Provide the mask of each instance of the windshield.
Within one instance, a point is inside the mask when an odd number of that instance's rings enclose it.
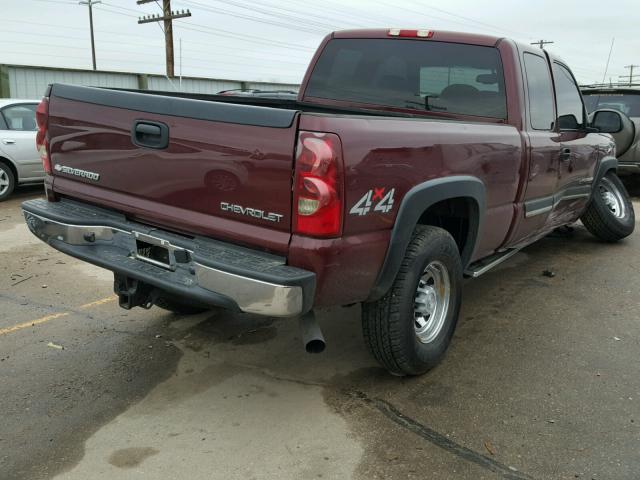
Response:
[[[598,109],[614,109],[626,114],[627,116],[636,117],[640,117],[640,94],[606,93],[585,93],[584,96],[585,104],[588,111],[590,113]]]
[[[314,69],[305,92],[306,96],[423,111],[443,112],[506,119],[506,99],[502,66],[498,50],[490,47],[418,40],[382,39],[333,39],[326,45]]]

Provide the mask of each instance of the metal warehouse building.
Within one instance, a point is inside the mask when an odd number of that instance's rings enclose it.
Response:
[[[166,91],[179,91],[191,93],[214,93],[227,89],[298,90],[299,85],[289,84],[254,82],[190,77],[174,78],[170,79],[165,76],[148,74],[44,67],[0,64],[0,98],[22,98],[29,99],[41,97],[50,83],[64,83],[89,86]]]

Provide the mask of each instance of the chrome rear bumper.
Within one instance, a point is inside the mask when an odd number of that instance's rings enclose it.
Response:
[[[193,239],[129,221],[118,213],[67,200],[51,203],[40,199],[24,202],[22,207],[27,225],[34,235],[58,250],[121,275],[135,279],[184,299],[211,305],[219,305],[261,315],[288,317],[303,314],[311,309],[315,284],[315,274],[285,265],[285,258],[209,239],[197,237]],[[164,256],[160,261],[140,255],[140,243],[161,248]]]

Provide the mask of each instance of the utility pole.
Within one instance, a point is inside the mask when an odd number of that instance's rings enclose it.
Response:
[[[623,67],[630,70],[629,76],[625,75],[619,76],[620,79],[624,79],[628,78],[629,82],[629,86],[631,86],[632,85],[635,78],[636,77],[640,77],[638,74],[634,75],[634,69],[635,69],[640,67],[640,65],[636,65],[632,64]]]
[[[532,42],[531,45],[538,45],[540,49],[543,49],[545,44],[546,45],[555,43],[552,41],[541,40],[543,39],[540,40],[536,42]]]
[[[79,4],[88,6],[89,14],[90,27],[91,43],[92,54],[93,70],[96,71],[96,61],[95,48],[94,37],[93,22],[92,7],[93,5],[102,3],[101,0],[88,0],[84,1],[79,1]]]
[[[166,72],[167,77],[174,77],[174,52],[173,43],[172,20],[179,18],[190,17],[191,13],[188,9],[175,12],[171,10],[170,0],[163,0],[163,12],[161,16],[156,14],[148,16],[139,17],[138,24],[140,24],[163,21],[164,27],[166,58]],[[138,5],[155,2],[155,0],[137,0]]]

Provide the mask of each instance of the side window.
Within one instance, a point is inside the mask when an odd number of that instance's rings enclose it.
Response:
[[[553,88],[550,71],[546,59],[537,55],[525,53],[524,58],[525,69],[529,96],[529,105],[531,128],[539,130],[551,130],[555,121],[553,93]]]
[[[553,74],[555,82],[558,117],[558,122],[560,129],[578,129],[584,125],[584,116],[582,100],[577,86],[569,70],[560,64],[553,63]]]
[[[32,104],[24,104],[4,108],[2,111],[3,118],[9,130],[28,131],[36,131],[37,127],[35,117],[35,111],[38,105]]]

